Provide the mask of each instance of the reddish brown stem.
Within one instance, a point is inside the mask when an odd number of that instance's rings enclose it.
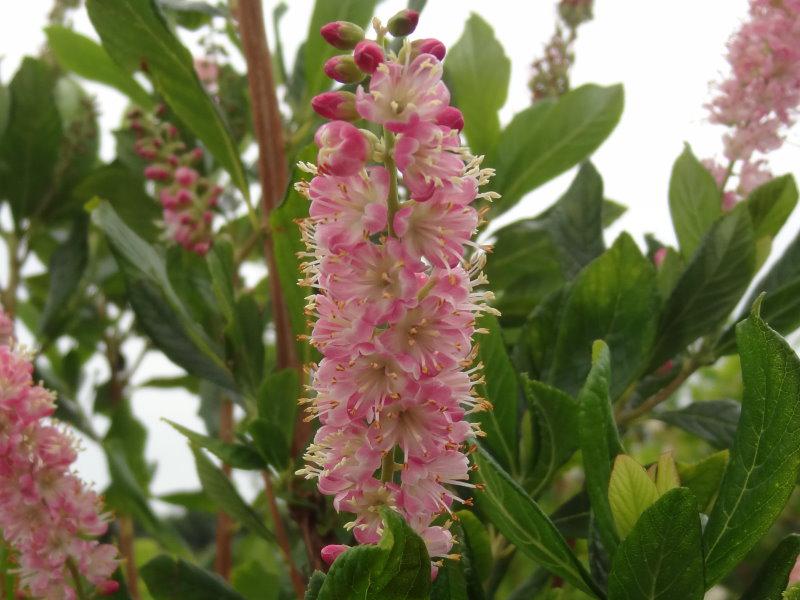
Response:
[[[118,541],[120,553],[125,559],[125,573],[127,582],[129,595],[135,600],[139,600],[140,596],[138,588],[138,572],[135,559],[134,544],[134,529],[133,522],[130,516],[126,515],[120,515],[117,520],[119,529],[119,537]]]
[[[221,511],[217,513],[216,534],[216,550],[214,568],[224,579],[229,580],[232,566],[232,520],[225,512]],[[223,399],[220,409],[220,440],[229,443],[233,441],[233,405],[231,400]],[[230,464],[223,464],[222,469],[226,476],[230,478],[231,470]]]
[[[297,567],[291,555],[291,547],[289,539],[281,517],[278,508],[269,472],[263,471],[262,474],[265,486],[265,494],[267,499],[277,541],[286,562],[290,571],[290,576],[295,593],[300,600],[305,596],[305,585],[304,578]]]

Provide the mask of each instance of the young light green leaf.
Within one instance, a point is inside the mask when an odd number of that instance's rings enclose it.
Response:
[[[682,486],[691,490],[697,499],[699,511],[705,513],[716,495],[728,461],[729,450],[722,450],[696,463],[691,464],[677,463],[678,473]]]
[[[659,495],[656,486],[642,466],[629,456],[620,453],[615,459],[609,482],[608,494],[609,502],[619,536],[622,540],[631,532],[642,513],[658,499]]]
[[[362,545],[349,549],[336,559],[328,573],[317,596],[317,600],[338,600],[346,598],[358,598],[362,600],[428,600],[430,591],[430,559],[423,541],[396,512],[386,508],[380,512],[385,524],[383,535],[378,545]]]
[[[193,444],[191,447],[200,481],[203,489],[208,496],[220,509],[225,511],[230,517],[238,521],[253,533],[258,535],[268,541],[274,541],[274,536],[264,523],[262,519],[240,496],[227,476],[208,459],[200,448]]]
[[[623,451],[612,413],[609,392],[609,382],[611,378],[611,359],[608,347],[603,341],[597,340],[592,347],[592,367],[585,383],[578,396],[579,410],[579,440],[583,460],[586,482],[586,489],[590,500],[594,523],[604,547],[609,555],[613,555],[618,543],[618,537],[608,496],[612,459]]]
[[[660,455],[657,465],[656,479],[655,482],[659,496],[663,495],[668,491],[680,486],[680,480],[675,462],[671,452],[665,452]]]
[[[653,414],[655,418],[678,427],[703,439],[718,449],[729,448],[733,441],[741,410],[741,404],[733,400],[707,400],[693,403],[682,409],[671,411],[665,411]]]
[[[704,594],[703,575],[703,557],[700,522],[696,507],[696,501],[690,491],[684,488],[677,488],[668,492],[643,513],[630,534],[620,545],[614,557],[608,585],[608,600],[652,600],[670,598],[685,600],[701,600]]]
[[[800,463],[800,411],[796,410],[800,393],[800,361],[792,348],[758,316],[758,300],[749,318],[737,325],[737,341],[741,361],[743,388],[742,412],[727,467],[716,502],[704,532],[706,555],[706,587],[719,581],[744,556],[769,528],[781,512],[794,488]]]
[[[147,585],[148,590],[155,600],[183,600],[189,598],[193,600],[247,600],[233,589],[218,575],[191,564],[182,559],[176,559],[162,554],[144,565],[141,570],[142,577]]]
[[[517,421],[518,391],[516,374],[506,352],[501,329],[495,317],[491,315],[483,315],[478,322],[478,327],[489,331],[480,338],[478,359],[484,366],[485,383],[478,388],[480,394],[492,404],[492,409],[472,414],[474,418],[479,423],[486,434],[483,442],[505,469],[513,471],[517,468]]]
[[[493,204],[490,213],[494,218],[511,208],[527,193],[587,158],[608,136],[619,121],[623,106],[623,90],[621,85],[602,87],[589,84],[572,90],[556,101],[543,101],[517,114],[502,132],[487,162],[498,171],[492,187],[504,196]]]
[[[476,478],[485,488],[476,492],[476,499],[481,510],[509,541],[516,545],[518,550],[552,573],[563,578],[584,592],[602,597],[602,593],[584,567],[574,555],[559,532],[537,504],[510,477],[484,449],[480,448],[474,456],[478,469]]]
[[[154,106],[154,102],[150,96],[132,76],[116,63],[110,57],[103,47],[91,39],[63,26],[51,25],[45,29],[49,46],[59,64],[65,69],[71,71],[84,78],[111,86],[127,96],[135,103],[146,109],[150,109]]]
[[[220,113],[200,82],[194,68],[192,55],[172,33],[153,0],[87,0],[88,14],[108,53],[124,70],[144,69],[158,92],[182,122],[200,139],[223,168],[228,171],[233,182],[245,196],[249,196],[249,188],[238,150]]]
[[[525,474],[525,487],[534,498],[544,490],[559,467],[565,463],[574,453],[578,446],[578,440],[574,433],[579,427],[579,405],[575,399],[557,389],[537,381],[533,381],[522,375],[523,391],[531,413],[534,430],[533,440],[535,447],[533,453],[533,466],[530,472]]]
[[[266,463],[257,451],[243,444],[237,443],[228,443],[216,438],[197,433],[169,420],[165,421],[183,435],[194,445],[206,449],[216,456],[224,463],[234,468],[249,470],[262,470],[266,468]]]
[[[752,583],[743,594],[740,600],[766,600],[774,598],[779,598],[781,593],[786,589],[790,574],[800,553],[800,534],[790,534],[783,539],[770,554],[754,578]]]
[[[688,259],[694,254],[704,236],[711,226],[722,214],[722,204],[721,193],[712,175],[697,159],[692,152],[690,147],[686,145],[683,152],[676,161],[673,167],[669,187],[669,205],[673,224],[680,246],[682,255]]]
[[[658,340],[650,363],[652,369],[657,368],[698,338],[716,329],[725,319],[741,298],[751,279],[755,268],[755,246],[752,222],[746,207],[742,205],[720,218],[709,230],[676,284],[665,305],[659,326]]]
[[[500,134],[500,123],[498,113],[506,101],[511,68],[511,63],[489,24],[476,14],[472,13],[459,40],[450,48],[444,63],[444,78],[452,93],[455,104],[464,112],[464,133],[471,149],[477,155],[488,153],[494,146]]]

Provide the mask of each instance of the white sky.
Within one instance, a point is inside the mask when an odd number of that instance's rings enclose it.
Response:
[[[664,241],[674,242],[667,204],[667,189],[671,164],[688,141],[700,158],[719,152],[722,130],[707,123],[703,105],[709,98],[709,83],[727,70],[723,57],[725,41],[746,15],[747,0],[596,0],[595,20],[580,27],[572,85],[592,82],[603,84],[624,83],[626,104],[620,125],[593,158],[605,182],[606,196],[629,206],[627,214],[610,231],[611,238],[624,228],[641,241],[645,232],[654,232]],[[530,102],[527,85],[530,61],[538,55],[554,28],[554,0],[457,0],[429,0],[415,36],[439,38],[449,47],[458,39],[471,10],[485,18],[494,28],[513,64],[508,101],[501,114],[504,123]],[[198,486],[191,456],[182,437],[159,419],[168,418],[196,430],[202,430],[195,399],[182,392],[145,390],[134,394],[134,412],[149,427],[148,460],[159,463],[152,488],[155,495]],[[51,0],[14,1],[2,0],[6,18],[0,19],[0,74],[6,83],[24,55],[37,53],[44,41],[43,29]],[[536,190],[502,218],[502,223],[536,214],[565,190],[571,178],[571,172]],[[306,31],[313,0],[292,0],[283,22],[285,54],[291,60]],[[101,112],[101,129],[106,133],[117,127],[126,101],[116,91],[88,83],[87,88],[98,96]],[[99,450],[89,444],[76,465],[83,476],[102,487],[107,481],[105,463]],[[797,128],[783,149],[769,159],[775,173],[796,172],[800,159]],[[140,370],[148,376],[180,371],[159,356],[150,356]],[[776,246],[781,248],[800,226],[800,211],[796,211]],[[404,6],[403,1],[389,0],[380,4],[378,16],[385,19]],[[97,38],[83,12],[76,17],[77,30]],[[103,136],[101,154],[107,159],[113,156],[113,139]],[[100,365],[93,371],[96,382],[102,380],[104,368]],[[266,0],[265,11],[269,16],[277,1]]]

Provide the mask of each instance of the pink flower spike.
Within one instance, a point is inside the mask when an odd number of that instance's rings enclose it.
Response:
[[[314,139],[319,149],[317,161],[324,171],[333,175],[346,177],[357,174],[363,167],[371,151],[370,143],[361,131],[349,122],[337,120],[323,125],[316,133]]]
[[[354,48],[356,44],[364,38],[364,30],[359,26],[353,23],[345,21],[336,21],[325,24],[320,30],[320,33],[327,43],[336,48],[343,50],[350,50]]]
[[[321,557],[326,564],[332,565],[336,558],[350,548],[350,546],[344,545],[335,544],[331,544],[322,548],[321,553]]]
[[[371,40],[362,40],[356,46],[354,50],[354,61],[358,68],[365,73],[373,74],[381,63],[385,62],[385,56],[382,48],[375,42]]]
[[[324,118],[335,120],[355,121],[358,117],[355,107],[355,97],[352,93],[343,91],[334,91],[320,94],[314,97],[311,102],[313,110]]]

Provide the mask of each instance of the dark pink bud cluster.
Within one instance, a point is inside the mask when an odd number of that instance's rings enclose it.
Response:
[[[109,515],[102,512],[102,499],[71,471],[78,449],[77,441],[63,428],[48,420],[55,411],[55,395],[32,380],[33,366],[29,355],[16,345],[10,320],[0,306],[0,535],[15,554],[21,591],[28,597],[76,600],[73,571],[96,587],[101,595],[117,591],[118,583],[110,579],[118,564],[117,549],[111,545],[101,544],[95,539],[107,531]]]
[[[397,55],[381,42],[386,30],[377,25],[378,41],[360,40],[355,46],[354,61],[371,79],[353,95],[339,90],[314,97],[313,108],[330,120],[316,132],[317,164],[300,164],[315,177],[295,187],[310,200],[309,217],[301,225],[307,247],[304,284],[314,289],[307,309],[314,322],[310,342],[324,356],[319,364],[311,365],[313,397],[307,400],[309,419],[317,417],[322,423],[305,457],[308,465],[298,473],[317,479],[320,492],[332,496],[335,509],[355,514],[350,526],[358,543],[377,542],[382,526],[379,508],[388,506],[400,513],[423,539],[433,558],[448,556],[454,541],[446,524],[433,524],[439,515],[449,514],[454,503],[465,502],[450,486],[470,487],[468,453],[473,435],[481,435],[479,427],[466,419],[467,414],[491,407],[475,390],[482,380],[472,339],[478,314],[495,311],[486,304],[493,296],[483,290],[485,251],[472,241],[483,212],[472,205],[476,199],[490,200],[498,195],[478,190],[493,174],[463,146],[459,134],[465,122],[462,113],[450,104],[450,93],[441,79],[444,46],[436,40],[405,41]],[[334,544],[323,549],[323,559],[330,563],[348,547]],[[381,139],[352,123],[360,118],[382,131]]]
[[[207,178],[200,175],[195,166],[202,160],[203,152],[198,146],[188,151],[175,126],[135,109],[128,114],[129,126],[137,137],[134,148],[138,155],[151,163],[144,170],[144,176],[154,183],[163,211],[163,223],[167,236],[186,249],[202,256],[211,248],[213,237],[212,225],[215,208],[222,190]]]
[[[738,184],[733,191],[723,191],[723,203],[726,208],[732,207],[739,198],[746,197],[751,191],[771,178],[764,156],[780,147],[784,141],[784,132],[796,122],[800,98],[800,0],[750,0],[750,17],[729,41],[727,59],[731,69],[731,75],[717,86],[717,94],[708,106],[711,122],[725,126],[729,129],[723,138],[725,158],[731,168],[711,159],[704,162],[720,186],[724,186],[732,174],[738,175]],[[738,163],[739,169],[732,169]]]

